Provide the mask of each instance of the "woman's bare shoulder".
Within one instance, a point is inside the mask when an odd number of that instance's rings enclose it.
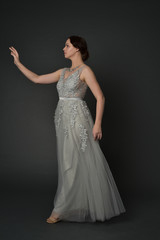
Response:
[[[63,68],[59,68],[58,70],[55,71],[59,74],[59,78],[60,77],[65,69],[65,67],[61,67]]]
[[[82,72],[80,78],[82,81],[85,81],[86,77],[91,74],[95,74],[94,73],[91,67],[85,64],[84,65],[82,69]]]
[[[94,73],[93,72],[92,68],[88,65],[85,64],[83,70],[83,72],[90,73],[88,72],[92,73],[90,72]]]

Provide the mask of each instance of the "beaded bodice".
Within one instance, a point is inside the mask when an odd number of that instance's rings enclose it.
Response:
[[[82,81],[80,78],[80,74],[82,70],[85,66],[82,66],[77,70],[72,73],[67,77],[64,77],[65,73],[68,69],[69,68],[64,68],[62,71],[60,78],[56,85],[59,97],[78,97],[83,99],[84,97],[88,86],[87,86],[86,82]]]

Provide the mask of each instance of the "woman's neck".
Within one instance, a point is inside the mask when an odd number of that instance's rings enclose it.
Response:
[[[72,61],[72,63],[70,69],[72,69],[80,65],[84,64],[84,62],[80,60],[81,61]]]
[[[73,65],[70,67],[71,70],[76,68],[81,67],[81,65],[85,64],[83,63],[79,63],[81,64]]]

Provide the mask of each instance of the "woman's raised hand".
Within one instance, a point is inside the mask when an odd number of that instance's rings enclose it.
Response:
[[[18,64],[16,63],[20,62],[19,57],[19,55],[16,49],[12,46],[8,48],[12,51],[11,52],[10,54],[14,57],[14,64]]]

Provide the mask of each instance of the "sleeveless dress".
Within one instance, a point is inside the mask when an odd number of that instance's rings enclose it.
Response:
[[[57,216],[63,221],[86,222],[104,221],[120,214],[126,211],[106,159],[100,147],[98,140],[94,140],[92,130],[94,123],[89,109],[85,100],[83,100],[88,86],[84,81],[80,80],[80,74],[85,65],[84,65],[64,79],[64,75],[68,68],[63,68],[59,79],[56,85],[59,97],[59,100],[54,115],[54,119],[56,134],[58,166],[58,184],[56,193],[54,199],[54,207],[50,216]]]

